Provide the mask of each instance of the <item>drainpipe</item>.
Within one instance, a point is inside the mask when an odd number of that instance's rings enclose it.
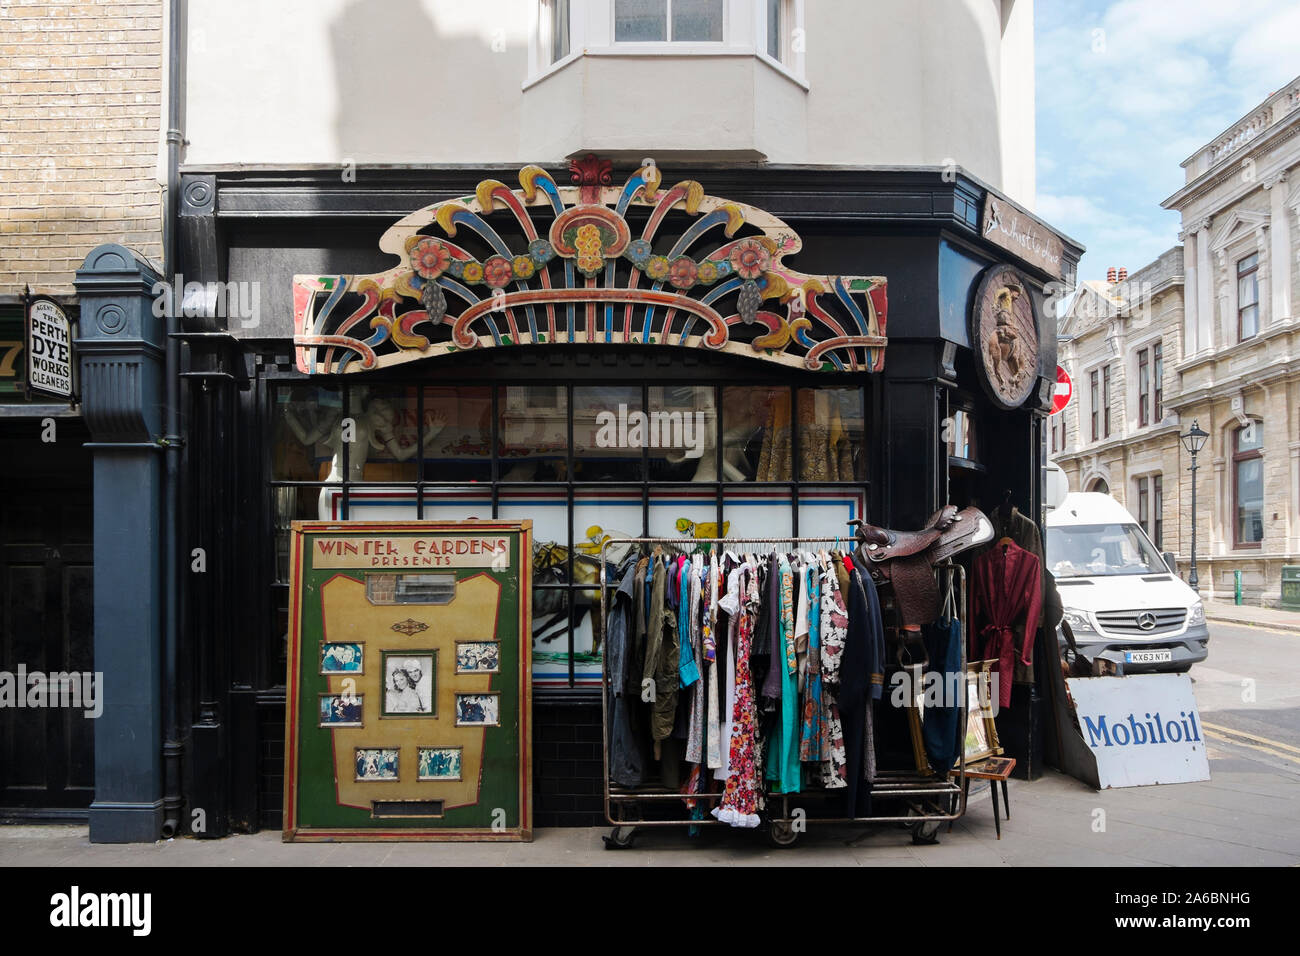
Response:
[[[172,295],[172,307],[166,311],[164,454],[165,458],[164,621],[163,693],[165,738],[163,746],[164,778],[164,819],[161,832],[164,839],[174,837],[181,829],[181,762],[183,751],[180,732],[178,673],[180,581],[179,566],[179,508],[180,458],[182,449],[180,399],[179,295]],[[180,150],[183,144],[181,97],[184,56],[183,0],[168,0],[168,75],[167,178],[163,233],[166,279],[175,291],[176,269],[176,219],[178,208]]]

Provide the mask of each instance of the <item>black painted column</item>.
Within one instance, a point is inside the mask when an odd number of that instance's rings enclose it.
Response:
[[[149,264],[121,245],[107,244],[92,250],[75,277],[81,312],[78,347],[85,419],[91,433],[94,464],[94,650],[96,669],[103,673],[104,711],[95,724],[95,796],[90,811],[91,842],[155,842],[159,837],[163,817],[162,610],[164,597],[161,577],[163,461],[162,449],[165,319],[153,315],[153,287],[160,279]]]

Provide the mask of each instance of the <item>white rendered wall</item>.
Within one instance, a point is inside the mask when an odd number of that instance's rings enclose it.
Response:
[[[735,55],[737,37],[727,37],[734,55],[627,56],[581,55],[551,74],[529,75],[537,4],[532,0],[192,0],[189,9],[185,163],[191,164],[549,163],[586,150],[791,163],[906,166],[958,164],[1028,206],[1034,199],[1032,0],[804,0],[803,75],[792,77],[755,55]],[[584,5],[609,0],[573,0],[576,19]]]

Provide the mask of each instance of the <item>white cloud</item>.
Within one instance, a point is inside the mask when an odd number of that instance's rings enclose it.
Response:
[[[1079,274],[1083,279],[1102,275],[1109,265],[1138,268],[1175,243],[1179,217],[1161,210],[1158,204],[1184,183],[1180,162],[1300,72],[1300,6],[1293,0],[1121,0],[1108,4],[1076,0],[1054,0],[1036,7],[1037,120],[1039,197],[1036,209],[1045,219],[1090,247]]]

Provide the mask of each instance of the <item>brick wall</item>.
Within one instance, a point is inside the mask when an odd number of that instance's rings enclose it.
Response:
[[[161,259],[161,194],[158,177],[160,123],[163,107],[163,2],[0,0],[0,294],[19,293],[24,282],[40,293],[71,293],[74,272],[91,249],[102,242],[120,241],[155,260]]]

